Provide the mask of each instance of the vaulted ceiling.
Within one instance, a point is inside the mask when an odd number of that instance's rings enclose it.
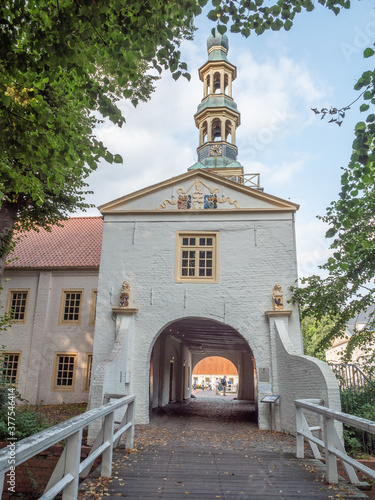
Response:
[[[191,352],[196,352],[200,353],[210,351],[238,351],[249,352],[250,349],[247,343],[239,333],[233,328],[227,325],[212,320],[197,318],[185,318],[175,322],[167,327],[162,334],[165,336],[171,336],[180,341],[185,343]]]

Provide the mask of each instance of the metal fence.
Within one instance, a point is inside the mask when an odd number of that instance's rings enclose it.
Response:
[[[375,421],[375,384],[356,364],[349,363],[347,364],[330,364],[331,368],[336,376],[340,391],[342,411],[349,414],[370,419]],[[344,426],[344,432],[347,448],[354,453],[363,452],[371,455],[375,455],[375,437],[362,430],[354,430]]]

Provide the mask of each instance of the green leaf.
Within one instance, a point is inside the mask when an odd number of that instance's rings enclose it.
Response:
[[[366,91],[363,96],[364,99],[367,100],[371,100],[373,97],[374,93],[371,91]]]
[[[367,48],[365,49],[363,54],[365,58],[368,58],[374,55],[375,53],[375,51],[374,50],[370,48]]]
[[[107,151],[104,158],[106,162],[110,163],[111,164],[113,163],[114,159],[112,154],[108,151]]]
[[[218,32],[222,35],[227,31],[227,27],[223,25],[218,25],[217,28]]]
[[[2,98],[2,102],[5,107],[9,107],[9,106],[11,103],[11,97],[7,95],[3,95]]]
[[[363,104],[360,106],[360,110],[361,112],[366,111],[368,110],[370,106],[367,104]]]
[[[210,10],[212,11],[209,11],[207,15],[208,19],[213,20],[211,21],[216,21],[217,19],[217,12],[214,10]],[[215,31],[214,27],[213,29],[213,33]]]
[[[119,154],[115,154],[114,159],[113,157],[113,162],[118,164],[119,163],[123,163],[123,159],[121,155]]]
[[[363,122],[358,122],[355,127],[355,130],[360,131],[365,130],[366,128],[366,124]]]
[[[181,76],[181,71],[178,71],[174,73],[173,72],[172,77],[175,81],[176,80]]]
[[[290,21],[289,19],[285,21],[284,28],[287,31],[289,31],[291,28],[293,24],[292,21]]]

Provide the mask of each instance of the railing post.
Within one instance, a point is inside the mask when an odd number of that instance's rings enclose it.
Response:
[[[300,407],[296,406],[296,457],[299,458],[304,458],[304,438],[305,437],[300,434],[299,434],[298,430],[302,428],[303,424],[303,409]]]
[[[328,483],[338,483],[337,460],[336,455],[329,451],[329,448],[335,446],[335,434],[334,419],[329,417],[324,416],[324,437],[325,451],[326,473],[326,479]]]
[[[134,434],[135,428],[134,430],[135,414],[135,400],[131,402],[130,402],[126,411],[127,411],[126,418],[126,423],[127,423],[131,422],[132,424],[130,428],[126,431],[126,438],[125,445],[126,449],[132,449],[134,446]]]
[[[80,430],[74,433],[67,438],[66,449],[64,472],[63,476],[69,474],[73,474],[74,480],[64,488],[62,498],[64,500],[72,500],[76,499],[78,495],[79,479],[79,468],[81,452],[82,434],[82,427]]]
[[[102,455],[101,476],[104,477],[110,477],[112,472],[113,445],[114,423],[114,411],[113,411],[105,417],[103,425],[103,442],[109,442],[110,446],[104,451]]]

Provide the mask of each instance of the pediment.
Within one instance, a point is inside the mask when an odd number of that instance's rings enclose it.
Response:
[[[167,180],[132,193],[107,203],[98,207],[102,214],[114,214],[136,212],[204,211],[210,210],[243,211],[280,211],[295,212],[300,207],[296,204],[268,194],[254,188],[245,186],[239,183],[232,181],[210,171],[198,169]]]

